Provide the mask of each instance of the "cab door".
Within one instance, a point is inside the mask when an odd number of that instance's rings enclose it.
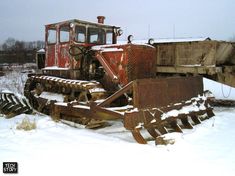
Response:
[[[70,39],[71,33],[69,25],[61,25],[59,29],[59,35],[58,52],[58,67],[63,68],[70,68],[71,66],[70,61],[70,57],[71,57],[69,53],[70,41],[71,41]]]
[[[57,57],[56,53],[57,33],[56,28],[46,28],[46,58],[45,67],[50,67],[58,65],[56,63],[56,57]]]

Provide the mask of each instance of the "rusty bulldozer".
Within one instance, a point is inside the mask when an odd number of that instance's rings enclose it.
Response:
[[[129,35],[127,44],[117,44],[117,37],[122,34],[122,30],[118,27],[104,24],[104,16],[98,16],[98,23],[94,23],[78,20],[71,20],[53,24],[46,25],[46,43],[45,54],[37,57],[37,62],[41,72],[36,74],[30,74],[25,86],[24,93],[33,108],[41,112],[51,115],[54,120],[63,121],[70,121],[81,124],[91,129],[105,127],[110,120],[119,120],[123,122],[125,128],[130,131],[137,142],[145,145],[148,141],[142,133],[147,131],[153,139],[172,131],[182,132],[183,128],[193,128],[193,125],[198,124],[203,120],[214,116],[209,100],[204,94],[202,76],[210,77],[212,79],[234,86],[234,67],[232,62],[228,67],[220,59],[221,69],[216,66],[218,60],[217,56],[217,42],[209,41],[205,45],[212,48],[208,55],[208,50],[198,50],[202,53],[195,52],[196,56],[199,60],[194,61],[194,56],[187,53],[183,59],[168,55],[172,50],[182,52],[181,48],[172,43],[167,45],[149,44],[133,44]],[[227,58],[234,53],[234,46],[227,43],[232,51]],[[200,47],[204,48],[204,42],[195,44]],[[197,61],[203,61],[203,65],[197,66]],[[189,47],[194,48],[193,44],[185,43]],[[232,78],[227,83],[227,74]],[[4,109],[3,105],[0,109]]]

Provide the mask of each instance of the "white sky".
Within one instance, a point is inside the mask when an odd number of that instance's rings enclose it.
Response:
[[[78,19],[95,22],[97,21],[96,16],[101,15],[107,16],[105,22],[107,24],[119,26],[124,30],[123,38],[130,34],[134,35],[135,39],[145,39],[149,37],[158,38],[173,38],[175,34],[175,38],[188,37],[211,37],[212,39],[227,40],[235,36],[235,0],[147,0],[82,0],[1,0],[0,5],[0,44],[9,37],[13,37],[19,40],[23,40],[27,41],[34,40],[44,40],[44,25],[50,23],[58,22],[64,20],[77,18]]]

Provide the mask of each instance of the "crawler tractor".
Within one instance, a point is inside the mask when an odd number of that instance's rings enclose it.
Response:
[[[167,57],[159,58],[159,46],[154,44],[133,44],[129,35],[128,42],[124,44],[117,44],[117,37],[122,34],[120,27],[105,25],[103,16],[98,16],[98,23],[94,23],[78,20],[72,20],[51,24],[45,26],[45,60],[40,57],[38,61],[41,72],[36,74],[30,74],[26,83],[24,93],[32,107],[41,112],[51,115],[54,120],[77,123],[83,125],[87,128],[98,128],[105,127],[111,121],[118,120],[123,122],[125,128],[131,132],[134,138],[138,143],[145,144],[149,138],[145,137],[147,131],[153,139],[172,131],[182,132],[182,128],[193,128],[193,125],[201,123],[201,121],[214,115],[208,99],[203,93],[203,85],[201,73],[189,72],[181,72],[175,69],[174,64],[165,64]],[[7,94],[1,94],[1,101],[6,103],[8,99]],[[172,70],[167,71],[170,66]],[[143,130],[145,135],[141,135]],[[168,65],[167,69],[163,68]]]

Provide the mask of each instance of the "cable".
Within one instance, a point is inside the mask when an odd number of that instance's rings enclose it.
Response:
[[[229,92],[227,96],[225,96],[223,88],[223,84],[221,82],[221,87],[222,93],[224,98],[228,98],[229,97],[231,93],[231,89],[232,89],[230,85],[229,88],[230,86]]]

